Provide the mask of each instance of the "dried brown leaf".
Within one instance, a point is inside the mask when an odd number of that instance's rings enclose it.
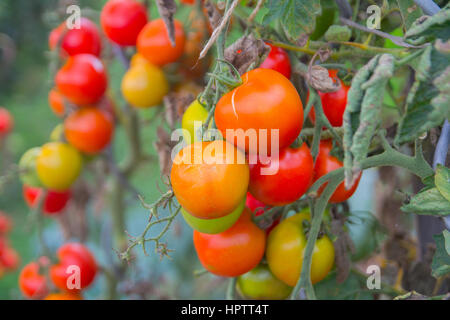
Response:
[[[169,176],[172,164],[171,153],[172,149],[176,142],[171,141],[169,133],[165,130],[163,126],[159,126],[157,129],[157,140],[154,144],[156,150],[158,155],[161,172],[162,176]]]
[[[174,128],[177,122],[181,121],[182,115],[189,105],[195,98],[193,94],[188,92],[172,92],[164,97],[165,117],[167,122],[171,128]]]
[[[213,2],[209,0],[205,0],[207,1],[204,1],[204,6],[206,10],[209,21],[212,28],[215,29],[219,26],[221,15],[216,7]]]
[[[175,34],[174,19],[174,15],[176,11],[176,5],[174,0],[156,0],[156,2],[158,9],[159,13],[165,24],[169,37],[172,46],[174,47],[175,45]]]
[[[306,78],[307,82],[315,89],[321,92],[334,92],[339,90],[341,86],[340,81],[335,81],[337,80],[330,77],[327,69],[323,67],[318,65],[313,65],[308,71]]]
[[[351,262],[350,253],[354,253],[355,250],[354,245],[348,233],[344,229],[346,218],[343,214],[339,214],[332,209],[331,233],[337,238],[333,243],[335,251],[335,260],[337,272],[336,281],[339,283],[343,283],[349,275],[351,266]]]
[[[259,65],[265,58],[270,51],[270,47],[265,44],[263,40],[257,39],[251,34],[242,37],[235,42],[231,45],[225,50],[225,59],[235,66],[241,75],[247,71],[252,64]]]

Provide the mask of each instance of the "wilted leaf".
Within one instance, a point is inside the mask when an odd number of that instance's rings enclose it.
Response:
[[[435,184],[437,188],[443,197],[450,201],[450,169],[445,167],[446,166],[438,165],[436,170],[435,179]]]
[[[413,197],[408,204],[402,206],[401,209],[405,212],[414,213],[422,215],[426,215],[445,216],[450,214],[450,202],[445,198],[442,195],[437,188],[432,188],[420,192]]]
[[[318,65],[313,65],[308,71],[306,77],[307,83],[313,87],[313,88],[322,92],[334,92],[340,89],[341,86],[340,81],[335,81],[335,79],[331,78],[327,69],[323,67]]]
[[[436,243],[436,251],[431,265],[432,269],[432,275],[437,278],[445,275],[450,273],[450,255],[449,251],[450,243],[450,233],[448,230],[444,230],[442,234],[434,235],[433,237]]]
[[[225,51],[225,59],[235,66],[238,71],[242,74],[246,72],[252,64],[259,65],[265,58],[270,51],[270,47],[265,44],[263,40],[254,38],[253,34],[248,34],[250,35],[245,35],[229,46]]]
[[[171,156],[172,149],[177,142],[171,141],[170,136],[164,128],[161,126],[157,128],[157,140],[154,144],[155,148],[156,148],[159,160],[160,169],[163,176],[169,176],[172,165],[172,161]]]
[[[382,105],[385,88],[388,80],[392,77],[394,68],[394,59],[392,55],[386,54],[375,56],[364,66],[359,70],[353,79],[351,87],[348,93],[348,99],[343,121],[344,131],[344,153],[345,183],[346,187],[350,188],[356,180],[361,171],[360,163],[367,155],[370,143],[375,133],[380,120],[380,112]]]
[[[406,108],[405,112],[399,124],[395,141],[396,144],[412,141],[428,130],[441,124],[450,113],[450,54],[437,50],[435,46],[429,46],[425,50],[420,60],[419,65],[416,71],[416,79],[407,97]]]
[[[156,0],[156,2],[158,9],[159,13],[165,24],[169,37],[172,46],[175,46],[175,34],[174,19],[174,15],[176,11],[176,5],[174,0]]]
[[[423,13],[420,7],[412,0],[397,0],[398,7],[399,7],[403,22],[406,29],[409,29],[413,23],[415,21],[420,17],[424,14]]]
[[[347,278],[350,272],[351,262],[350,254],[355,253],[355,248],[353,243],[348,233],[345,231],[344,226],[346,221],[346,217],[342,214],[338,214],[332,210],[331,233],[337,238],[333,243],[335,250],[335,260],[337,273],[336,278],[337,283],[343,283]]]
[[[426,296],[421,294],[414,291],[406,293],[406,294],[395,297],[394,300],[427,300],[430,299]]]
[[[210,24],[212,28],[213,29],[217,28],[220,22],[221,16],[220,12],[218,11],[216,7],[213,2],[209,0],[205,0],[207,1],[204,1],[204,6],[206,10]]]
[[[268,10],[267,14],[263,17],[263,24],[267,25],[273,21],[280,21],[283,28],[287,34],[291,39],[296,40],[304,33],[311,34],[315,28],[315,22],[316,16],[321,14],[320,0],[267,0],[265,6]]]
[[[410,29],[406,32],[405,37],[405,41],[414,45],[420,45],[425,43],[430,42],[436,39],[441,39],[447,41],[450,37],[450,5],[447,6],[431,17],[427,16],[417,19],[412,25]]]
[[[187,92],[183,92],[177,93],[176,91],[165,96],[164,99],[165,117],[167,122],[172,129],[178,121],[180,121],[184,112],[190,104],[195,98],[193,94]]]

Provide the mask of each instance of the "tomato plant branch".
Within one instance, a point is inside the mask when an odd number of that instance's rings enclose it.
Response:
[[[237,279],[236,277],[232,277],[231,279],[230,277],[227,287],[226,296],[226,300],[233,300],[235,299],[234,295]]]

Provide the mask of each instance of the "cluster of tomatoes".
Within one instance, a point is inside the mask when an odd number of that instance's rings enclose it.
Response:
[[[58,249],[57,254],[58,261],[53,263],[45,256],[41,257],[36,261],[28,263],[21,271],[19,278],[19,288],[24,296],[31,299],[62,300],[82,300],[81,291],[87,288],[95,279],[98,269],[97,263],[94,257],[88,248],[80,243],[66,243]]]
[[[299,146],[295,142],[303,127],[303,106],[298,92],[290,81],[291,69],[288,55],[283,49],[270,45],[269,55],[259,67],[242,75],[241,84],[220,98],[214,111],[214,121],[225,140],[204,141],[195,130],[194,121],[205,123],[209,114],[199,100],[194,101],[183,115],[182,126],[185,130],[185,140],[188,144],[175,157],[171,172],[171,182],[175,196],[182,207],[181,211],[185,220],[194,230],[194,245],[199,259],[205,269],[214,274],[227,277],[237,277],[237,289],[243,297],[258,299],[282,299],[287,297],[299,279],[307,239],[305,226],[310,218],[309,210],[305,210],[281,221],[277,219],[264,231],[253,222],[252,217],[263,214],[272,206],[284,206],[299,200],[307,191],[314,181],[343,165],[339,159],[330,154],[333,144],[331,140],[320,141],[319,154],[314,161],[306,141]],[[323,280],[334,265],[334,248],[332,242],[326,234],[317,239],[312,259],[311,280],[313,284]],[[320,94],[325,115],[333,126],[341,126],[346,103],[348,87],[341,83],[341,88],[335,92]],[[329,203],[345,202],[355,191],[357,183],[348,191],[342,183],[333,194]],[[253,142],[247,137],[241,138],[237,135],[226,136],[230,128],[236,132],[254,129],[258,132],[265,129],[266,135],[256,135]],[[260,157],[262,150],[268,151],[269,161]],[[339,82],[335,70],[330,70],[330,76]],[[278,140],[271,137],[274,128],[278,130]],[[278,152],[278,158],[269,156],[274,150]],[[312,110],[310,118],[313,123],[316,116]],[[319,195],[323,191],[324,185],[318,191]],[[253,157],[257,159],[253,163],[249,160]]]
[[[10,246],[7,235],[10,231],[12,227],[12,221],[4,212],[0,211],[0,279],[4,273],[9,272],[15,270],[19,266],[20,260],[19,256],[15,249]]]

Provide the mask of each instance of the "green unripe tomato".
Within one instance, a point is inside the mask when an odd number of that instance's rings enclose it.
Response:
[[[196,121],[200,121],[202,125],[206,122],[208,115],[208,111],[202,106],[198,100],[194,100],[196,101],[192,102],[183,115],[182,120],[182,128],[188,131],[189,135],[184,132],[184,139],[187,144],[191,144],[199,140],[196,135],[194,126]]]
[[[239,294],[244,298],[258,300],[280,300],[285,299],[290,295],[292,288],[274,276],[267,265],[260,264],[250,271],[238,277],[236,285],[236,288]]]
[[[183,216],[188,225],[194,229],[202,233],[211,234],[217,234],[222,232],[230,228],[239,218],[244,209],[245,203],[245,197],[244,200],[240,203],[238,207],[229,214],[225,216],[219,218],[213,219],[203,219],[195,217],[189,213],[183,208],[180,210]]]
[[[41,149],[40,147],[34,147],[25,152],[21,158],[19,162],[19,166],[20,178],[23,184],[34,187],[41,187],[42,185],[37,173],[36,168],[36,159],[40,153]]]

